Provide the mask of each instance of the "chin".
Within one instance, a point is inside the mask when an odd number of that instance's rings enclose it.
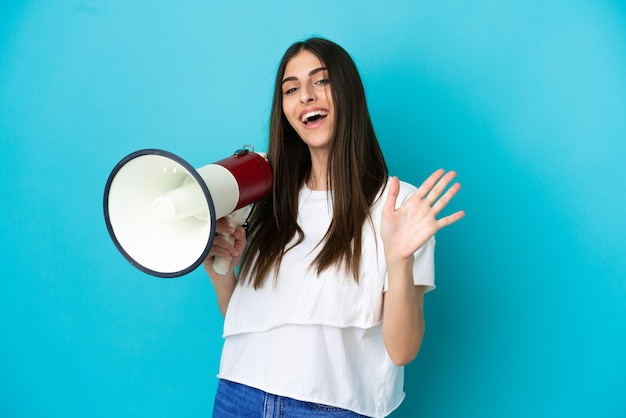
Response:
[[[308,148],[317,149],[329,149],[330,145],[330,140],[326,137],[321,138],[317,137],[309,138],[304,137],[304,139],[301,135],[302,140],[310,147]]]

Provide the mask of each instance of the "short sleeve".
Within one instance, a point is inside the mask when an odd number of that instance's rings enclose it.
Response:
[[[433,236],[421,247],[414,253],[413,278],[415,286],[421,285],[425,287],[425,293],[435,289],[434,264],[435,237]],[[388,277],[385,273],[384,286],[383,291],[388,291]]]

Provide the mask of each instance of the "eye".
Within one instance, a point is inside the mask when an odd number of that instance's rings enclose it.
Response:
[[[327,78],[323,78],[318,80],[313,84],[324,86],[323,85],[329,84],[329,79]]]
[[[297,87],[290,87],[283,91],[283,92],[284,95],[288,95],[294,93],[297,89]]]

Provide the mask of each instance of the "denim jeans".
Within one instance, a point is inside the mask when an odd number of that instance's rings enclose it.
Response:
[[[286,397],[269,394],[258,389],[221,379],[218,384],[213,413],[213,418],[321,418],[325,417],[348,418],[366,417],[344,409],[313,403],[301,401]]]

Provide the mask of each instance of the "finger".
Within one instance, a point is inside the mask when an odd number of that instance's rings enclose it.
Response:
[[[432,204],[432,208],[435,215],[442,211],[452,199],[458,192],[461,188],[461,183],[455,183],[438,199]]]
[[[442,218],[437,221],[438,227],[438,229],[441,229],[450,225],[456,222],[461,219],[465,216],[465,211],[461,210]]]
[[[232,235],[235,239],[234,248],[240,253],[242,253],[245,248],[247,240],[245,229],[241,226],[236,228]]]
[[[456,171],[450,171],[438,179],[436,183],[424,198],[431,206],[435,203],[441,194],[456,176]]]
[[[235,247],[235,241],[228,238],[232,237],[228,236],[216,235],[214,239],[212,247],[210,253],[216,252],[213,255],[225,256],[223,255],[228,254],[231,258],[239,255],[240,251],[239,249]],[[216,253],[219,252],[219,254]]]
[[[229,220],[224,217],[219,219],[218,219],[215,224],[216,228],[216,233],[232,234],[234,232],[234,228],[230,225]]]
[[[245,229],[241,226],[237,226],[237,227],[233,229],[233,231],[230,235],[233,237],[235,241],[242,240],[240,239],[245,238]]]
[[[396,203],[399,192],[399,179],[395,176],[390,179],[388,196],[384,206],[383,211],[390,212],[394,212],[396,207]]]
[[[416,193],[416,194],[420,199],[424,199],[444,174],[446,170],[439,169],[434,172],[421,184]]]
[[[219,247],[214,245],[209,252],[206,258],[206,262],[211,260],[215,257],[220,257],[224,259],[231,260],[235,257],[226,249],[221,247]]]

